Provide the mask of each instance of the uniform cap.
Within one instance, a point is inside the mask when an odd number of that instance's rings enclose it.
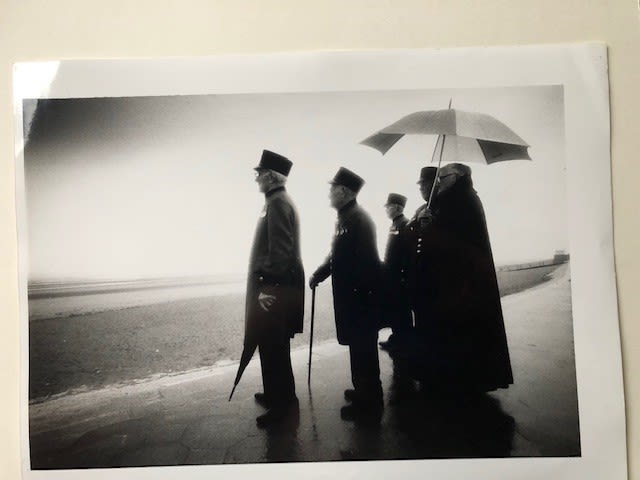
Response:
[[[258,166],[254,167],[254,170],[268,169],[279,173],[287,177],[292,167],[292,162],[285,157],[274,152],[264,149]]]
[[[395,204],[399,205],[403,207],[405,206],[408,198],[400,194],[394,193],[389,193],[387,201],[385,205]]]
[[[436,167],[426,166],[428,167],[423,167],[420,172],[420,177],[417,183],[419,184],[425,182],[430,182],[434,181],[436,177],[437,169]]]
[[[336,185],[341,185],[346,187],[352,190],[353,192],[358,193],[364,184],[364,179],[350,170],[341,166],[340,168],[333,178],[329,183]]]

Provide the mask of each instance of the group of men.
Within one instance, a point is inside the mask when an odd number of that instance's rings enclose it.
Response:
[[[392,336],[380,345],[407,366],[407,374],[426,391],[434,393],[473,393],[505,388],[513,381],[494,265],[482,205],[472,186],[470,169],[462,164],[449,164],[438,171],[433,167],[422,168],[418,184],[425,202],[410,220],[402,214],[408,198],[396,193],[389,194],[385,209],[392,222],[384,258],[381,263],[377,249],[375,224],[356,200],[365,182],[360,176],[341,167],[330,182],[329,200],[338,215],[330,254],[308,279],[312,289],[331,275],[337,340],[349,347],[352,387],[343,392],[347,403],[340,411],[342,420],[379,422],[384,406],[378,355],[378,331],[385,326],[392,327]],[[257,226],[249,267],[246,307],[245,336],[252,335],[258,340],[264,391],[255,394],[256,401],[268,411],[256,419],[259,428],[276,424],[297,411],[298,406],[290,357],[290,339],[302,330],[304,307],[304,272],[301,259],[298,213],[284,187],[293,162],[278,154],[265,150],[255,171],[260,191],[265,194],[265,204]]]

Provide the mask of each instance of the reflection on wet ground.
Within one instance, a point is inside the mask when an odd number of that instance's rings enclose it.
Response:
[[[341,437],[338,460],[351,460],[455,458],[488,458],[507,457],[511,455],[515,430],[515,420],[504,412],[498,400],[487,394],[471,396],[451,395],[434,395],[421,391],[418,384],[401,375],[393,375],[388,395],[389,399],[381,422],[358,422],[347,425],[348,435]],[[309,408],[311,436],[298,438],[300,419],[298,411],[282,424],[266,430],[266,462],[286,462],[313,459],[305,457],[303,443],[309,439],[318,442],[318,426],[314,417],[313,397],[310,396]],[[317,458],[314,460],[330,460],[333,458]]]

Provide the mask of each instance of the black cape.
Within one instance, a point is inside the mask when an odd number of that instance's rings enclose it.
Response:
[[[427,352],[424,372],[433,382],[463,389],[486,391],[504,388],[513,383],[513,378],[495,269],[483,206],[472,185],[470,176],[460,177],[450,189],[440,193],[433,204],[433,218],[424,237],[425,261],[429,269],[427,296],[425,302],[429,304],[430,322],[424,333]]]

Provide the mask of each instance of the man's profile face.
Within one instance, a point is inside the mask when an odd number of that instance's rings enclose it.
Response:
[[[422,198],[426,201],[428,201],[430,196],[432,187],[434,183],[434,179],[430,180],[423,180],[419,183],[419,187]],[[435,191],[434,194],[435,196]]]
[[[345,197],[345,191],[343,186],[334,184],[331,184],[329,194],[330,203],[331,207],[337,209],[341,207],[344,203]]]
[[[438,181],[438,187],[439,191],[443,192],[447,190],[452,187],[455,183],[457,179],[457,175],[454,173],[450,173],[445,171],[444,174],[439,176]]]
[[[388,204],[386,205],[385,206],[385,211],[388,218],[392,220],[403,212],[403,208],[399,205],[395,204]]]
[[[264,169],[260,169],[255,171],[255,180],[258,184],[259,191],[265,194],[268,190],[269,185],[270,187],[271,178],[269,170]]]

